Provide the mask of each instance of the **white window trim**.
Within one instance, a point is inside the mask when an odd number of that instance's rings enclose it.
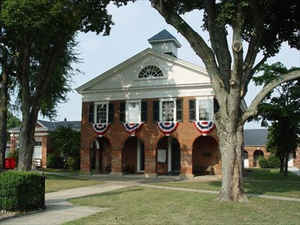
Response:
[[[108,123],[109,107],[109,103],[107,101],[105,102],[95,102],[94,105],[94,122],[97,123],[97,105],[103,104],[104,105],[105,103],[106,107],[106,120],[107,122],[105,123]]]
[[[125,105],[126,113],[125,111],[126,115],[126,123],[129,123],[133,121],[128,121],[129,115],[129,103],[135,103],[139,104],[140,111],[139,114],[139,121],[136,122],[141,122],[141,100],[129,100],[127,101],[126,102],[126,107]]]
[[[176,98],[162,98],[161,100],[160,98],[159,105],[159,121],[162,122],[176,122],[177,120],[176,115],[177,113]],[[173,114],[174,121],[162,121],[163,116],[161,115],[163,115],[162,104],[165,101],[173,101],[174,103],[174,116]]]
[[[197,97],[196,100],[196,121],[199,121],[199,100],[208,100],[206,99],[214,101],[213,100],[213,96],[207,96],[205,97]],[[214,119],[214,113],[213,113],[212,118],[213,121]],[[212,111],[213,112],[214,112],[214,106],[212,103],[213,108]]]

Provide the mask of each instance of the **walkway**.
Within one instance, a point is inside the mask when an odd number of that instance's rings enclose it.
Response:
[[[202,190],[176,187],[172,187],[156,185],[155,183],[162,182],[162,180],[171,181],[168,178],[160,180],[161,179],[137,179],[131,178],[127,179],[123,177],[117,177],[113,178],[107,179],[105,184],[65,190],[49,193],[46,194],[46,203],[47,207],[46,210],[38,211],[28,215],[15,217],[1,221],[1,225],[59,225],[66,222],[74,220],[110,209],[106,208],[101,208],[71,205],[67,200],[72,198],[108,192],[128,187],[139,186],[149,188],[164,189],[168,190],[192,192],[208,194],[217,194],[217,191]],[[300,202],[300,199],[294,198],[274,196],[250,194],[250,196],[268,199]]]
[[[102,208],[79,206],[75,206],[68,202],[67,200],[71,198],[79,197],[107,192],[116,190],[122,188],[128,187],[133,185],[130,183],[124,183],[122,184],[112,183],[110,184],[105,184],[86,187],[66,190],[56,192],[48,193],[46,195],[46,203],[47,207],[46,210],[38,211],[24,216],[20,216],[7,219],[0,221],[1,225],[59,225],[66,222],[74,220],[107,210],[108,209]]]
[[[291,167],[293,168],[288,168],[288,171],[293,173],[299,176],[300,176],[300,169],[299,169],[295,167]]]

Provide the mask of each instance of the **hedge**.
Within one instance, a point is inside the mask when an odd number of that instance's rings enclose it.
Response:
[[[272,155],[267,159],[263,158],[265,157],[260,157],[259,160],[259,164],[261,168],[279,168],[280,166],[280,162],[279,158],[273,155]]]
[[[9,211],[27,211],[40,209],[45,208],[45,177],[42,175],[37,173],[31,172],[12,171],[8,171],[0,174],[0,210]]]

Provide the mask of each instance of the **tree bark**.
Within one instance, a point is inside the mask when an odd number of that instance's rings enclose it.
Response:
[[[221,123],[216,121],[218,127],[217,132],[219,139],[219,146],[222,158],[222,187],[218,196],[219,200],[224,201],[237,201],[242,202],[247,201],[247,197],[244,192],[243,185],[242,153],[243,135],[243,126],[238,127],[237,131],[235,132],[231,129],[233,124],[229,122],[231,118],[228,118],[227,122],[223,123],[225,126],[220,125],[224,121],[222,117]]]
[[[7,113],[8,93],[8,79],[7,74],[4,67],[2,67],[2,80],[0,84],[0,141],[1,161],[1,166],[4,170],[5,166],[5,157],[7,141]]]
[[[35,128],[39,110],[35,103],[33,106],[28,106],[28,100],[26,101],[23,95],[22,102],[22,124],[20,132],[20,146],[18,154],[19,158],[18,159],[18,170],[24,171],[28,171],[32,169],[32,160],[34,141],[34,136]]]

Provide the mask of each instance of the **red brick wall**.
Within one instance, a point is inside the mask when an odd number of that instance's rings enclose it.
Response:
[[[267,152],[266,148],[263,146],[246,146],[245,145],[244,150],[248,152],[249,167],[251,168],[252,167],[259,167],[258,163],[257,162],[255,166],[254,158],[254,155],[255,151],[262,151],[264,155],[265,158],[268,158],[269,157],[271,153],[269,152]]]
[[[176,131],[171,134],[172,137],[176,138],[180,145],[181,157],[181,174],[186,175],[192,175],[192,155],[193,143],[201,134],[193,125],[189,120],[189,99],[194,99],[191,97],[183,98],[183,122],[180,122]],[[156,124],[152,120],[152,109],[153,99],[148,99],[148,120],[136,134],[137,138],[143,141],[145,148],[145,175],[157,174],[156,165],[156,151],[159,140],[165,136],[159,130]],[[111,151],[112,159],[111,161],[113,173],[122,173],[122,150],[124,149],[124,145],[126,141],[130,136],[125,130],[119,120],[119,111],[120,101],[113,101],[115,112],[114,117],[114,121],[104,137],[108,139],[111,144]],[[82,109],[81,140],[81,170],[85,172],[90,172],[90,163],[89,150],[92,143],[96,140],[97,136],[92,127],[88,122],[88,102],[83,102]],[[216,173],[220,174],[221,165],[220,161],[214,166],[216,169]],[[210,135],[216,139],[216,131],[214,130]]]

